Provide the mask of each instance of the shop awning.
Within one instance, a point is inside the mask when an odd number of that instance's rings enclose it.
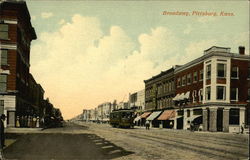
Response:
[[[167,120],[173,117],[175,117],[175,111],[173,110],[165,110],[158,118],[158,120]]]
[[[189,99],[190,95],[190,91],[189,91],[185,93],[184,98],[185,99]]]
[[[181,93],[178,100],[184,100],[185,96],[185,94],[183,93]]]
[[[173,120],[184,117],[182,116],[174,116],[176,117],[172,117],[168,120]]]
[[[177,94],[173,99],[173,101],[178,101],[180,94]]]
[[[140,120],[141,118],[141,116],[137,116],[134,120],[134,122],[136,122]]]
[[[152,121],[153,120],[162,113],[160,112],[162,111],[156,111],[152,113],[146,120]]]
[[[139,117],[143,118],[147,118],[151,113],[152,112],[146,112],[144,113]]]
[[[191,122],[197,118],[203,116],[201,115],[193,115],[193,116],[188,118],[187,120]]]

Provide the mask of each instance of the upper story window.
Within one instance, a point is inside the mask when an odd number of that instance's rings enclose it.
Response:
[[[210,64],[206,66],[206,78],[209,79],[211,78],[211,64]]]
[[[238,99],[238,88],[231,88],[230,95],[230,99],[233,101],[237,101]]]
[[[1,115],[4,114],[4,100],[0,100],[0,113]]]
[[[9,38],[8,35],[8,25],[6,24],[0,24],[0,39],[8,39]]]
[[[191,84],[191,76],[190,72],[187,76],[187,83],[188,85]]]
[[[1,74],[0,77],[0,92],[6,92],[7,88],[7,75],[5,75]]]
[[[226,64],[220,63],[218,63],[217,66],[217,77],[219,77],[224,78],[226,75]]]
[[[248,96],[247,101],[250,101],[250,87],[248,90]]]
[[[169,91],[172,91],[172,86],[171,82],[167,83],[169,84]]]
[[[200,75],[200,81],[204,80],[203,79],[203,69],[199,71],[201,72],[199,73]]]
[[[197,72],[194,72],[193,75],[193,81],[194,83],[197,82],[198,79]]]
[[[217,86],[217,100],[225,100],[225,96],[226,98],[225,93],[226,93],[225,90],[226,87],[224,86]]]
[[[181,85],[181,78],[178,78],[177,81],[177,87],[180,87]]]
[[[183,76],[182,79],[182,86],[185,86],[186,84],[186,76]]]
[[[187,117],[190,117],[190,110],[187,110]]]
[[[0,65],[7,65],[7,57],[8,53],[7,55],[7,50],[0,50],[0,56],[1,58]]]
[[[250,79],[250,67],[248,67],[248,79]]]
[[[199,91],[199,95],[200,99],[198,100],[202,101],[203,99],[203,89],[200,89]]]
[[[197,94],[196,90],[193,90],[193,96],[192,94],[193,100],[193,102],[196,102],[196,94]]]
[[[206,100],[210,100],[211,98],[211,87],[209,86],[210,87],[206,87]]]
[[[166,91],[167,92],[169,92],[169,85],[167,81],[165,85]]]
[[[238,68],[239,67],[236,66],[232,67],[231,73],[231,77],[234,78],[238,78]]]

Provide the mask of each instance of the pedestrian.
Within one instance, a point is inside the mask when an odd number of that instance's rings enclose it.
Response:
[[[149,130],[150,122],[147,120],[145,124],[146,128],[146,130]]]
[[[244,123],[242,123],[241,126],[241,134],[245,133],[244,132]]]
[[[18,115],[16,118],[16,127],[20,127],[20,120]]]
[[[3,121],[5,120],[5,116],[3,113],[0,118],[0,160],[3,160],[4,158],[3,153],[3,149],[5,145],[5,140],[4,129],[4,125]]]

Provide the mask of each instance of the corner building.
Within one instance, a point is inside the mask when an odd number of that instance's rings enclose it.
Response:
[[[1,1],[0,4],[0,70],[0,105],[1,111],[7,115],[7,121],[5,125],[9,127],[14,127],[16,124],[16,116],[27,116],[32,115],[35,109],[30,99],[30,95],[29,91],[31,83],[29,71],[30,67],[30,49],[31,41],[37,39],[36,34],[34,29],[31,24],[30,19],[30,15],[25,1]],[[43,92],[44,92],[40,86],[40,93],[42,96]],[[36,82],[31,82],[34,84]]]
[[[175,69],[176,96],[173,99],[176,107],[178,111],[182,112],[183,116],[183,123],[181,127],[184,129],[191,129],[192,126],[197,130],[209,131],[216,132],[214,131],[233,132],[240,132],[241,125],[245,126],[249,126],[250,78],[250,56],[245,54],[245,48],[241,46],[239,48],[239,53],[231,53],[230,48],[218,47],[214,46],[204,51],[203,56],[196,59]]]

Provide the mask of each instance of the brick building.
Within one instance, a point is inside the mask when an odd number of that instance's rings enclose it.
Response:
[[[170,124],[173,123],[169,120],[170,116],[165,116],[164,118],[160,117],[159,116],[160,120],[156,118],[160,115],[159,112],[163,115],[169,114],[169,113],[174,111],[174,107],[175,107],[172,99],[175,97],[175,81],[174,72],[176,68],[180,67],[181,66],[176,66],[164,71],[163,71],[159,74],[147,80],[144,80],[145,86],[145,114],[142,115],[142,123],[145,123],[146,118],[147,119],[151,121],[151,125],[158,127],[159,126],[166,128],[171,128]],[[158,111],[163,111],[162,113]],[[152,113],[151,115],[148,113]]]
[[[180,67],[175,70],[176,88],[175,105],[178,109],[176,110],[181,119],[177,123],[177,128],[189,129],[191,124],[193,124],[205,131],[239,132],[241,125],[248,123],[248,118],[249,106],[248,106],[250,98],[250,56],[245,54],[245,47],[239,47],[239,53],[231,53],[230,48],[226,48],[214,46],[204,51],[204,55]]]
[[[7,120],[5,126],[12,127],[30,127],[26,122],[38,117],[44,117],[46,113],[51,114],[53,110],[44,99],[44,91],[41,85],[37,83],[33,76],[30,73],[30,51],[31,41],[37,39],[36,33],[31,23],[30,19],[30,15],[25,1],[0,1],[0,113],[7,115]]]

